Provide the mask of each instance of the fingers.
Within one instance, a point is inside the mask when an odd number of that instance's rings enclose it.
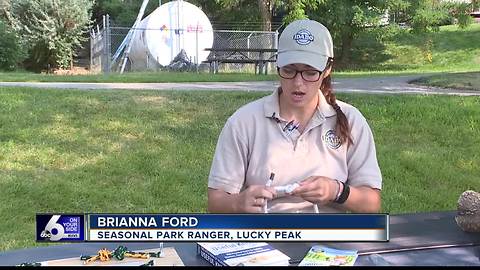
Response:
[[[292,191],[292,195],[297,195],[301,193],[304,193],[316,188],[317,181],[322,177],[315,176],[311,176],[298,183],[299,185],[299,187],[298,187]]]
[[[294,195],[298,195],[310,192],[310,191],[315,190],[317,185],[315,182],[315,181],[308,179],[310,180],[306,180],[299,183],[299,187],[293,190],[291,194]]]
[[[267,187],[262,190],[260,198],[261,197],[262,197],[266,199],[271,200],[275,197],[276,193],[275,189],[272,187]]]
[[[243,199],[242,201],[244,212],[253,213],[261,213],[268,200],[272,200],[275,196],[275,192],[274,188],[262,186],[263,185],[253,185],[244,190],[242,195]]]
[[[307,177],[304,181],[300,182],[300,186],[293,190],[291,194],[295,196],[298,196],[305,200],[313,203],[317,203],[322,204],[327,203],[331,200],[331,196],[332,190],[330,186],[330,183],[332,180],[326,177],[316,176],[311,177]]]
[[[253,213],[259,213],[263,212],[263,209],[265,205],[267,200],[265,198],[261,197],[256,197],[258,198],[252,197],[250,198],[252,199],[247,200],[245,208],[246,211],[244,212]]]
[[[273,199],[276,195],[276,191],[274,187],[265,187],[265,188],[269,193],[271,195],[264,197],[268,199]]]
[[[248,190],[249,196],[255,198],[264,198],[269,200],[273,199],[276,193],[274,188],[272,187],[267,187],[259,185],[254,185],[256,186],[250,186],[246,191]]]
[[[265,204],[266,200],[262,197],[258,198],[255,198],[253,204],[253,206],[263,207]]]

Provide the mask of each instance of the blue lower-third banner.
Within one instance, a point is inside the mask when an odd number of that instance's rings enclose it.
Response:
[[[186,242],[207,241],[255,241],[259,242],[268,241],[306,241],[310,242],[321,241],[389,241],[389,218],[388,214],[63,214],[36,214],[36,241],[109,241],[113,242],[136,241],[182,241]]]
[[[87,241],[94,241],[350,241],[389,241],[389,214],[253,214],[127,214],[88,214],[87,219]]]

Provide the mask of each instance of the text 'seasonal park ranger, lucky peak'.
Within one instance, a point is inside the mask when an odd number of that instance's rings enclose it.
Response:
[[[333,61],[333,45],[331,35],[326,27],[314,20],[297,20],[288,25],[280,36],[277,63],[280,85],[273,93],[241,107],[228,119],[219,136],[208,181],[208,207],[210,212],[224,213],[303,212],[378,212],[381,207],[382,176],[378,165],[372,132],[365,118],[355,107],[337,100],[332,90],[331,77]]]

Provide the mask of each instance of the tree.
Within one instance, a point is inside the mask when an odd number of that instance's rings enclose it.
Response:
[[[448,10],[448,14],[452,16],[454,21],[458,24],[459,28],[466,28],[471,24],[475,21],[474,20],[470,13],[473,9],[475,4],[473,1],[472,4],[468,3],[456,2],[452,2],[454,3],[447,3],[446,5]]]
[[[411,0],[410,11],[412,15],[410,20],[413,31],[419,33],[429,32],[434,31],[434,32],[438,31],[441,23],[448,15],[447,11],[439,0],[429,0],[415,1]]]
[[[396,15],[395,22],[409,24],[413,32],[420,33],[424,33],[438,30],[440,25],[448,18],[448,11],[449,13],[448,5],[442,1],[438,0],[390,0],[388,6],[390,13]]]
[[[80,46],[82,41],[87,39],[82,35],[87,32],[90,23],[91,11],[93,0],[37,0],[33,1],[25,0],[11,0],[9,9],[5,11],[6,16],[17,33],[29,50],[29,58],[27,61],[27,67],[34,69],[55,68],[59,67],[64,68],[71,66],[75,53],[75,49]]]
[[[275,10],[284,10],[286,15],[283,20],[284,23],[288,23],[292,21],[297,19],[306,18],[305,11],[307,9],[314,9],[320,3],[324,0],[257,0],[257,6],[262,23],[262,31],[272,31],[272,15]],[[248,0],[216,0],[217,3],[221,4],[222,7],[227,8],[233,8],[238,7],[247,2],[252,2]]]
[[[243,1],[245,0],[233,1],[229,0],[229,3],[221,1],[203,0],[192,0],[191,3],[201,8],[202,10],[212,22],[214,29],[223,29],[246,30],[264,30],[264,24],[259,22],[261,16],[257,1]]]
[[[357,38],[359,33],[363,31],[368,27],[374,27],[378,25],[386,10],[386,1],[374,0],[367,1],[361,0],[347,0],[343,1],[325,0],[258,0],[257,4],[260,11],[264,27],[262,30],[270,30],[272,13],[276,12],[284,14],[282,21],[285,25],[297,19],[309,18],[314,19],[326,25],[330,30],[337,46],[337,62],[348,62],[349,60],[353,41]],[[245,2],[253,2],[245,0],[215,0],[225,8],[237,8]]]
[[[257,1],[247,0],[232,1],[234,0],[224,1],[200,0],[188,0],[188,2],[200,8],[214,24],[214,28],[218,29],[263,30],[262,26],[258,22],[260,15]],[[100,24],[102,21],[102,16],[106,14],[110,15],[112,25],[119,26],[131,27],[135,20],[139,11],[142,1],[138,0],[96,0],[93,9],[93,20]],[[159,1],[149,1],[144,16],[148,16],[152,12],[158,7]],[[164,4],[171,0],[162,0],[161,3]]]
[[[17,66],[25,57],[25,53],[20,44],[16,35],[9,26],[1,20],[0,21],[0,70],[14,70]]]
[[[262,22],[264,26],[264,31],[271,31],[272,25],[272,13],[274,1],[272,0],[257,0],[258,6],[260,11]]]
[[[323,0],[285,0],[279,3],[279,7],[285,9],[285,16],[282,21],[285,25],[293,21],[300,19],[304,19],[308,18],[307,11],[312,12],[316,10],[318,6],[323,4],[326,2]]]
[[[248,10],[248,12],[253,13],[260,16],[262,23],[261,30],[266,31],[271,31],[271,27],[272,23],[271,19],[272,17],[272,11],[274,4],[275,0],[257,0],[257,6],[256,4],[257,9]],[[215,0],[215,2],[225,9],[233,9],[237,12],[242,12],[242,9],[240,7],[252,2],[251,0]]]
[[[380,20],[385,14],[387,1],[375,0],[370,1],[356,0],[334,1],[336,0],[327,0],[317,6],[316,10],[310,10],[307,14],[310,18],[318,21],[325,25],[330,30],[336,49],[335,57],[336,61],[340,66],[348,64],[350,60],[353,42],[359,35],[359,34],[367,29],[376,27],[380,25]]]
[[[108,14],[112,21],[115,26],[120,26],[131,27],[135,21],[139,11],[142,4],[142,0],[96,0],[93,9],[93,19],[99,24],[102,20],[102,15]],[[145,15],[147,15],[154,11],[158,6],[159,1],[149,1],[149,2],[145,11]],[[161,1],[164,2],[169,2],[167,1]]]
[[[389,0],[387,4],[387,8],[389,16],[389,19],[391,23],[405,23],[408,19],[409,21],[409,15],[406,10],[410,7],[410,2],[405,0]]]

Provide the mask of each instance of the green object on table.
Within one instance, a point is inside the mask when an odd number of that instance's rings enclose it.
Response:
[[[113,257],[119,260],[123,260],[125,256],[125,253],[129,251],[128,250],[127,247],[123,246],[120,246],[116,249],[115,249],[113,253],[112,252]]]
[[[150,257],[160,258],[161,257],[161,253],[163,252],[159,251],[161,252],[150,252],[148,253]]]
[[[92,258],[92,256],[86,255],[82,255],[80,258],[80,260],[90,260],[88,259]]]

